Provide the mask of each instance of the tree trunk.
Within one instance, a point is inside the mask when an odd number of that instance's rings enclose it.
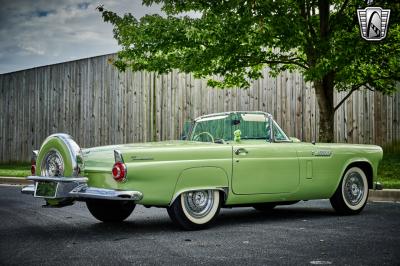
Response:
[[[334,119],[333,96],[333,80],[331,75],[327,75],[322,81],[315,81],[314,83],[316,95],[317,100],[319,108],[319,142],[327,142],[329,143],[334,141]]]
[[[315,90],[319,109],[319,142],[334,142],[334,115],[333,98],[334,80],[335,74],[333,71],[329,71],[321,80],[314,81]],[[322,58],[323,50],[329,48],[329,29],[330,1],[324,0],[318,0],[318,6],[320,22],[320,47],[317,51],[317,58]],[[309,54],[308,58],[311,59],[312,54]],[[313,58],[313,62],[319,61]]]

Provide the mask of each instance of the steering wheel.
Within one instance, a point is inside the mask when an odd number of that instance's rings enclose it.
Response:
[[[210,137],[213,143],[214,143],[214,138],[209,132],[203,131],[205,132],[202,132],[198,134],[193,137],[193,140],[198,141],[201,135],[206,135]]]

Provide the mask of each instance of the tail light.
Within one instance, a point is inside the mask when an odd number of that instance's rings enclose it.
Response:
[[[126,179],[127,169],[124,163],[122,162],[116,162],[113,167],[112,170],[112,175],[115,181],[119,182],[123,182]]]
[[[112,175],[115,181],[119,182],[123,182],[126,180],[127,174],[127,168],[124,162],[124,160],[122,154],[119,150],[114,150],[114,153],[115,163],[112,169]]]
[[[35,176],[36,174],[36,162],[38,154],[38,152],[39,151],[35,150],[33,152],[32,150],[31,163],[31,172],[32,176]]]
[[[36,167],[35,162],[32,162],[31,168],[31,172],[32,176],[35,176],[36,172]]]

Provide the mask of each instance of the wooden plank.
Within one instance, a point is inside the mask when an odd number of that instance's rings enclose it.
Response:
[[[391,96],[387,96],[385,97],[387,100],[387,108],[386,119],[387,129],[386,131],[387,135],[385,141],[386,144],[391,144],[393,141],[393,133],[394,131],[392,126],[393,116],[393,97]]]
[[[281,124],[282,122],[282,109],[281,111],[282,103],[281,105],[282,99],[282,74],[281,74],[277,77],[276,92],[276,113],[275,118],[278,124]]]
[[[352,110],[353,96],[355,95],[353,95],[349,97],[344,104],[346,104],[346,110],[347,114],[346,125],[347,129],[346,132],[345,141],[346,143],[351,142],[353,134],[353,108]]]
[[[303,140],[303,132],[302,113],[302,107],[303,95],[302,90],[300,84],[300,76],[296,71],[295,75],[295,79],[294,83],[295,89],[295,118],[296,124],[295,129],[296,127],[295,137],[300,138],[298,139]]]

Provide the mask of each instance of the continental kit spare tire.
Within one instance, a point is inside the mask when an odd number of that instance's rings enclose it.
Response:
[[[66,134],[53,134],[45,139],[39,151],[36,163],[36,176],[69,177],[75,177],[79,176],[83,165],[81,152],[80,148],[70,135]],[[71,199],[46,199],[46,202],[51,205],[67,204],[65,203]]]

